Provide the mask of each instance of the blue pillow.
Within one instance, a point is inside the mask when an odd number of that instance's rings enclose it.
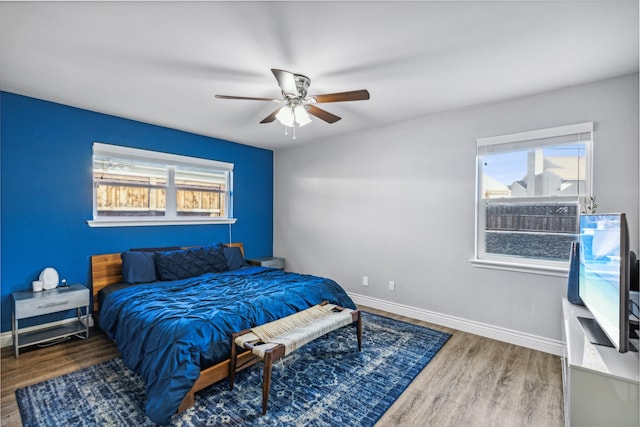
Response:
[[[226,263],[229,270],[234,270],[243,267],[247,265],[241,251],[239,247],[228,247],[224,246],[223,251],[226,259]]]
[[[157,252],[155,255],[156,266],[160,280],[167,281],[184,279],[201,275],[208,272],[222,272],[228,269],[225,256],[220,245],[214,245],[175,251]]]
[[[142,283],[153,282],[157,280],[155,263],[154,258],[154,253],[150,252],[134,251],[129,251],[121,253],[122,263],[122,270],[123,282],[130,283]]]

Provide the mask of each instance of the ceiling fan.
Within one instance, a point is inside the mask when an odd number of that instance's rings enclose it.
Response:
[[[278,69],[271,69],[277,81],[282,93],[283,99],[219,95],[215,95],[216,98],[223,99],[253,100],[262,101],[272,101],[285,104],[266,117],[259,123],[269,123],[277,120],[285,126],[285,136],[287,127],[292,127],[294,131],[293,139],[295,139],[295,125],[303,126],[311,122],[310,114],[328,123],[334,123],[342,118],[319,108],[314,104],[321,103],[367,100],[371,97],[366,89],[353,91],[310,96],[306,96],[311,81],[309,77]]]

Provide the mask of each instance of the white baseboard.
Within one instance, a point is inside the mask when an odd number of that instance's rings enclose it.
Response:
[[[8,331],[0,334],[0,348],[8,347],[13,345],[12,338],[12,331]],[[68,323],[74,322],[78,319],[75,317],[73,318],[65,319],[58,321],[47,323],[47,326],[57,326],[62,325]],[[42,328],[42,325],[38,325],[19,329],[20,333],[24,333],[32,331],[37,329]],[[88,319],[89,323],[89,327],[94,327],[94,322],[93,317],[89,313]]]
[[[358,294],[348,293],[356,304],[370,307],[396,314],[466,332],[548,353],[561,356],[563,346],[562,342],[530,334],[452,316],[392,302]]]

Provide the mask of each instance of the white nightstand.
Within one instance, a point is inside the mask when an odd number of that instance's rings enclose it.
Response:
[[[89,289],[79,284],[75,284],[65,287],[59,287],[54,289],[37,292],[26,291],[13,293],[12,330],[15,357],[18,358],[20,348],[56,339],[77,335],[85,339],[89,339],[89,323],[88,319],[90,300]],[[52,313],[65,311],[77,309],[77,320],[60,325],[42,324],[28,332],[19,332],[19,321],[25,319]],[[84,306],[84,317],[82,312]]]
[[[279,269],[284,270],[285,266],[285,259],[277,257],[263,257],[257,258],[247,259],[246,262],[251,265],[270,267]]]

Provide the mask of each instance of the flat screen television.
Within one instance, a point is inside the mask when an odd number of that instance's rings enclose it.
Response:
[[[594,318],[578,318],[587,336],[592,343],[614,347],[621,353],[634,349],[629,340],[629,308],[630,264],[629,233],[625,214],[588,214],[580,216],[580,235],[579,296]]]

